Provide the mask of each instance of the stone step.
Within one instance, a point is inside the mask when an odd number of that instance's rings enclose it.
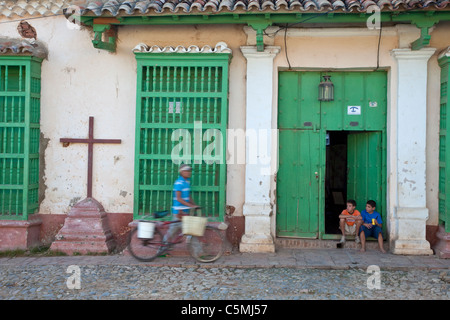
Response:
[[[329,240],[311,239],[291,238],[277,237],[275,242],[276,247],[283,248],[298,249],[307,248],[311,249],[315,248],[320,249],[327,249],[338,248],[339,240]],[[345,244],[341,248],[361,249],[361,244],[354,243],[354,237],[347,236]],[[374,250],[378,250],[378,242],[374,239],[368,239],[366,242],[366,249]],[[387,245],[385,241],[384,246],[385,251],[387,246]]]

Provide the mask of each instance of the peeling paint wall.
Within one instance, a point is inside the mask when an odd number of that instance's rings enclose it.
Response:
[[[92,44],[93,34],[91,29],[77,30],[69,27],[65,18],[60,16],[43,19],[33,19],[28,21],[37,31],[38,39],[48,46],[49,56],[42,64],[41,115],[41,181],[40,214],[66,214],[77,201],[86,198],[87,170],[87,144],[71,144],[65,147],[60,143],[59,138],[87,138],[89,115],[94,117],[94,138],[121,139],[121,144],[98,144],[94,146],[93,185],[93,195],[104,207],[106,212],[133,213],[135,134],[136,81],[136,61],[132,49],[141,42],[151,45],[167,46],[212,45],[224,40],[233,51],[233,58],[229,68],[231,76],[229,102],[229,128],[244,128],[246,119],[241,115],[245,110],[245,62],[238,47],[245,42],[245,35],[241,26],[185,26],[181,27],[161,26],[150,27],[136,26],[119,27],[116,53],[95,49]],[[227,204],[237,208],[235,215],[242,215],[244,165],[229,165],[228,170]],[[1,36],[18,38],[17,27],[18,22],[2,23]]]

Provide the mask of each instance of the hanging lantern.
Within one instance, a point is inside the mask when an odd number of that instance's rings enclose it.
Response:
[[[319,87],[319,93],[318,100],[321,101],[333,101],[334,99],[334,86],[330,79],[332,77],[328,75],[323,75],[324,81],[320,82]]]

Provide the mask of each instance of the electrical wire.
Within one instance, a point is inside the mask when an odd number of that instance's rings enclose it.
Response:
[[[307,18],[303,20],[290,25],[286,24],[286,26],[282,27],[281,25],[278,30],[277,30],[271,34],[266,33],[265,29],[263,33],[267,36],[271,37],[275,37],[278,32],[284,29],[285,31],[284,36],[285,54],[286,60],[288,64],[288,70],[292,70],[292,69],[288,55],[287,42],[287,32],[288,28],[291,28],[296,25],[303,23],[307,21],[318,17],[322,15],[328,14],[338,9],[336,8]],[[377,71],[379,69],[380,51],[380,47],[382,32],[382,23],[380,20],[380,30],[378,38],[377,57],[377,66],[375,70],[373,71]],[[410,8],[399,14],[406,13],[409,11],[414,10],[413,8]]]
[[[284,35],[285,55],[289,70],[292,70],[288,54],[287,39],[287,33],[288,29],[305,22],[330,13],[339,9],[337,8],[331,10],[308,17],[301,21],[291,24],[292,25],[287,24],[283,27],[278,27],[280,28],[270,35],[264,29],[264,35],[271,37],[275,37],[278,32],[284,29],[285,32]],[[17,22],[53,17],[65,15],[64,12],[60,14],[48,15],[43,16],[26,18],[4,21],[0,21],[0,24]],[[380,50],[381,37],[382,33],[382,24],[380,20],[380,30],[378,39],[377,56],[377,66],[375,70],[376,72],[379,68]],[[110,4],[102,7],[101,12],[103,9],[114,8],[116,9],[123,5],[123,2],[118,4]],[[136,0],[136,2],[143,2],[148,0]],[[404,11],[407,12],[414,9],[412,8]],[[70,8],[70,7],[63,9],[64,10]]]
[[[284,36],[285,55],[289,68],[288,66],[288,70],[292,70],[292,69],[288,55],[287,44],[287,31],[288,29],[286,25]]]
[[[382,23],[380,20],[380,30],[378,40],[377,57],[377,66],[375,70],[373,71],[377,71],[379,69],[380,53],[381,33],[382,35]]]
[[[294,23],[289,26],[286,24],[284,37],[285,51],[286,60],[287,60],[289,66],[289,70],[292,70],[287,50],[287,32],[288,28],[321,16],[337,10],[337,8],[312,16],[308,17],[305,19],[301,21]],[[30,20],[58,16],[65,15],[63,12],[62,14],[58,14],[46,16],[38,17],[26,18],[1,22],[0,23],[0,24],[7,23],[18,22],[26,20]],[[115,5],[103,6],[102,9],[110,7],[111,8],[117,8],[121,6],[123,4],[117,4]],[[275,36],[279,31],[283,29],[284,28],[280,28],[271,36]],[[136,2],[139,2],[146,1],[148,0],[136,0]],[[265,29],[263,34],[268,35],[265,31]]]
[[[284,29],[284,39],[285,51],[285,55],[288,65],[288,70],[292,70],[292,69],[288,55],[287,40],[287,34],[288,28],[292,28],[292,27],[300,24],[310,20],[330,13],[336,10],[337,10],[337,8],[335,9],[329,10],[325,12],[317,14],[313,16],[308,17],[305,19],[301,21],[294,23],[290,25],[286,24],[286,26],[282,27],[281,27],[270,35],[265,32],[265,30],[264,29],[264,34],[271,37],[275,37],[278,32]]]
[[[269,34],[264,31],[264,33],[266,36],[273,37],[280,31],[284,29],[291,28],[293,28],[292,27],[310,20],[330,13],[334,11],[338,10],[338,8],[330,10],[329,10],[325,12],[319,13],[315,15],[308,17],[303,20],[289,25],[287,23],[285,27],[280,26],[278,30],[277,30],[271,34]]]

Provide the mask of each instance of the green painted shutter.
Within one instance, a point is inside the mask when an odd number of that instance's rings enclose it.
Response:
[[[191,153],[189,161],[181,161],[190,163],[193,168],[191,183],[192,195],[195,202],[204,208],[203,213],[218,220],[223,219],[225,210],[226,168],[225,158],[228,105],[228,72],[229,54],[178,54],[136,53],[138,69],[137,91],[135,182],[134,217],[139,219],[157,211],[171,209],[173,184],[178,176],[180,162],[174,161],[172,153],[182,146],[189,146]],[[220,161],[209,162],[204,154],[220,157]],[[188,133],[189,141],[176,135],[180,133]],[[222,138],[217,140],[218,144],[213,144],[218,133]],[[187,149],[180,153],[186,155]]]
[[[38,211],[39,159],[40,115],[40,97],[41,65],[42,59],[26,56],[11,57],[3,55],[0,59],[0,219],[18,219],[26,220],[28,215]]]
[[[449,123],[450,119],[447,115],[448,107],[450,104],[450,96],[448,93],[448,86],[450,78],[450,74],[449,70],[450,66],[450,57],[445,56],[438,60],[441,68],[440,102],[440,113],[439,150],[439,217],[440,223],[444,224],[446,232],[450,232],[450,172],[449,168],[450,158],[450,153],[449,140],[447,137],[447,130],[450,126]]]

